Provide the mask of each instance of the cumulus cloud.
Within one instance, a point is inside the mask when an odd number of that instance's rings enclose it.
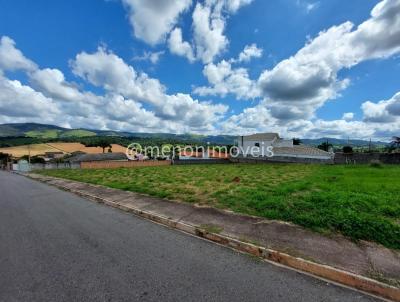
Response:
[[[259,96],[259,91],[257,85],[249,77],[247,70],[243,68],[232,68],[231,63],[224,60],[217,64],[211,63],[205,66],[203,70],[203,74],[211,85],[210,87],[204,86],[195,88],[193,92],[201,96],[210,95],[219,95],[224,97],[228,94],[234,94],[239,99],[251,99]]]
[[[285,124],[281,124],[279,120],[274,117],[269,109],[261,103],[256,106],[247,108],[242,112],[232,116],[222,123],[221,128],[221,133],[242,135],[245,134],[252,134],[258,132],[278,132],[281,136],[289,138],[294,137],[319,138],[324,137],[344,138],[343,136],[349,137],[353,139],[367,139],[371,138],[387,140],[398,132],[400,125],[400,121],[394,121],[390,123],[383,124],[379,123],[372,123],[364,121],[357,121],[340,119],[338,120],[321,120],[323,119],[310,120],[300,119],[287,121]]]
[[[192,2],[191,0],[148,0],[144,1],[140,0],[122,0],[124,4],[128,9],[130,22],[133,27],[135,36],[136,37],[152,45],[159,43],[165,40],[166,36],[177,22],[180,14],[189,8]]]
[[[156,79],[149,78],[146,73],[137,73],[135,69],[124,62],[121,58],[101,47],[94,53],[80,52],[71,63],[72,70],[74,74],[84,79],[94,85],[102,87],[108,91],[121,94],[128,98],[149,102],[153,104],[157,104],[162,101],[161,99],[166,88]]]
[[[348,113],[344,113],[342,117],[343,120],[347,121],[351,121],[354,117],[354,113],[350,112],[346,112]]]
[[[153,64],[157,64],[159,61],[161,57],[165,52],[163,51],[152,52],[150,51],[146,51],[140,56],[134,56],[133,59],[135,61],[149,61]]]
[[[284,136],[283,129],[277,129],[278,127],[276,123],[275,124],[276,119],[272,117],[268,109],[262,104],[258,104],[257,106],[245,108],[241,113],[232,115],[232,116],[222,123],[221,128],[222,133],[237,135],[241,135],[252,134],[258,132],[276,132],[280,133]]]
[[[231,13],[235,13],[243,6],[250,4],[254,0],[224,0],[226,9]],[[216,1],[213,2],[218,2],[218,0]]]
[[[283,121],[280,116],[276,117],[276,115],[268,105],[266,100],[262,100],[254,107],[245,108],[241,113],[235,114],[224,121],[221,126],[222,133],[228,133],[241,135],[259,132],[277,132],[286,137],[302,137],[313,138],[328,137],[343,138],[343,136],[349,137],[353,139],[373,139],[389,140],[392,136],[397,135],[400,128],[400,91],[390,99],[381,101],[375,103],[371,101],[364,102],[361,106],[363,113],[363,120],[360,121],[354,120],[354,114],[350,112],[344,114],[342,118],[337,120],[309,119],[303,119],[300,117]]]
[[[57,69],[53,69],[47,68],[45,69],[37,70],[30,75],[31,82],[40,90],[45,92],[48,96],[54,98],[68,101],[75,102],[85,101],[85,98],[81,92],[73,85],[65,81],[64,73]]]
[[[2,36],[0,40],[0,69],[13,71],[18,70],[22,70],[31,71],[36,69],[37,67],[35,63],[25,57],[20,50],[15,47],[15,42],[10,38],[6,36]]]
[[[169,43],[169,48],[171,52],[172,53],[181,56],[186,57],[192,63],[195,59],[191,45],[187,42],[183,41],[182,34],[182,30],[179,28],[175,28],[171,33],[168,43]]]
[[[74,73],[88,81],[94,85],[102,87],[110,93],[119,94],[127,98],[131,99],[151,105],[155,115],[162,119],[183,123],[185,126],[194,127],[206,127],[210,128],[212,124],[221,118],[228,108],[223,105],[196,101],[189,95],[180,93],[172,95],[166,94],[166,88],[156,79],[150,78],[146,73],[138,73],[133,67],[128,65],[119,57],[113,53],[108,51],[103,48],[99,48],[96,52],[91,54],[84,52],[77,55],[74,61],[70,62]]]
[[[24,69],[32,87],[7,78],[4,74],[0,74],[0,110],[5,115],[0,118],[0,122],[17,122],[30,121],[52,123],[65,126],[131,131],[170,132],[180,133],[187,132],[210,132],[215,131],[215,125],[224,115],[227,110],[227,106],[208,102],[201,102],[186,94],[167,94],[166,89],[157,79],[151,78],[146,74],[137,71],[112,52],[100,47],[96,52],[92,53],[81,52],[70,63],[73,73],[94,85],[104,88],[105,95],[97,95],[89,91],[82,90],[79,86],[67,80],[60,70],[52,68],[41,69],[34,64],[35,70]],[[22,52],[16,49],[22,56]],[[144,107],[145,102],[148,108]]]
[[[254,44],[248,45],[246,45],[242,52],[239,55],[238,59],[234,60],[231,61],[233,62],[248,62],[253,58],[258,58],[262,57],[263,51],[263,49],[262,48],[258,48],[256,44],[252,43]]]
[[[46,97],[41,93],[36,91],[30,87],[22,84],[20,81],[14,80],[10,80],[3,76],[0,76],[0,110],[4,116],[15,117],[25,117],[30,118],[35,117],[46,118],[53,117],[60,112],[51,99]]]
[[[172,33],[169,39],[169,47],[171,52],[178,55],[186,57],[190,61],[197,59],[206,64],[210,63],[225,50],[229,43],[228,39],[224,33],[226,25],[226,19],[228,15],[236,13],[239,8],[252,2],[252,0],[208,0],[203,3],[198,2],[196,5],[192,15],[193,39],[192,43],[183,40],[181,29],[175,29]]]
[[[361,107],[364,115],[364,120],[368,122],[381,123],[391,123],[396,121],[400,121],[400,92],[396,94],[389,100],[383,100],[376,103],[369,101],[364,102]]]
[[[201,96],[212,95],[217,95],[224,97],[229,94],[235,95],[237,99],[242,99],[244,100],[253,99],[260,96],[260,91],[256,81],[250,79],[247,69],[243,68],[232,68],[232,64],[236,63],[247,62],[251,60],[251,58],[258,58],[262,56],[263,50],[257,47],[256,44],[246,45],[243,51],[239,55],[237,59],[223,60],[216,64],[210,63],[203,67],[203,73],[211,86],[206,86],[196,87],[193,92]]]
[[[336,98],[349,84],[349,79],[338,79],[338,72],[344,68],[349,68],[365,60],[389,57],[400,52],[400,0],[383,0],[371,11],[371,18],[361,24],[355,29],[351,22],[346,22],[338,26],[334,26],[327,30],[322,32],[314,39],[309,42],[293,56],[281,62],[272,69],[264,71],[259,78],[259,83],[265,98],[269,100],[273,115],[284,118],[309,118],[313,116],[314,112],[328,100]],[[282,114],[285,110],[288,114]]]
[[[204,63],[209,63],[219,54],[225,49],[228,44],[228,40],[224,34],[225,22],[222,15],[215,6],[202,5],[201,3],[197,3],[196,7],[193,13],[193,21],[194,41],[195,41],[197,57],[201,59]]]

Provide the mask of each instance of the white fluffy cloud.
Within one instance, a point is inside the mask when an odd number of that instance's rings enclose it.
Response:
[[[316,119],[312,120],[300,118],[296,119],[283,121],[274,116],[265,99],[255,106],[244,109],[241,113],[233,115],[222,123],[221,130],[224,133],[239,134],[248,134],[258,132],[277,132],[286,137],[302,137],[313,138],[328,137],[343,138],[343,136],[349,137],[355,139],[367,139],[372,138],[376,139],[389,140],[392,136],[397,135],[400,128],[400,91],[391,98],[375,103],[370,101],[364,102],[361,107],[364,117],[362,121],[353,120],[354,114],[350,112],[343,115],[342,119],[334,120],[328,120]]]
[[[24,56],[21,51],[16,48],[14,40],[6,36],[2,36],[0,40],[0,70],[8,70],[12,71],[17,70],[25,70],[29,71],[34,70],[37,68],[36,64]]]
[[[190,61],[196,59],[201,60],[206,64],[210,63],[219,55],[224,52],[230,42],[224,33],[226,25],[226,19],[228,15],[236,13],[239,8],[252,2],[252,0],[207,0],[203,3],[198,2],[195,7],[192,17],[193,21],[192,25],[193,29],[193,40],[192,44],[182,39],[182,31],[178,28],[173,31],[169,39],[169,47],[171,52],[178,55],[186,57]]]
[[[157,64],[159,61],[161,57],[165,52],[163,51],[152,52],[150,51],[146,51],[140,56],[134,56],[133,59],[135,61],[149,61],[153,64]]]
[[[348,113],[344,113],[342,117],[343,120],[347,121],[351,121],[354,117],[354,113],[350,112],[346,112]]]
[[[253,58],[258,58],[262,57],[263,51],[263,49],[258,47],[257,46],[257,45],[253,43],[254,44],[248,45],[246,45],[242,52],[239,55],[238,59],[234,60],[231,61],[235,62],[248,62]]]
[[[232,13],[235,13],[243,6],[250,4],[253,0],[223,0],[224,3],[225,1],[225,6],[228,11]],[[221,2],[221,0],[213,0],[211,1],[217,2]]]
[[[316,109],[322,106],[327,100],[336,98],[349,84],[349,79],[338,79],[338,72],[344,68],[349,68],[365,60],[389,57],[400,52],[400,0],[383,0],[371,11],[371,18],[361,24],[355,29],[352,23],[348,22],[332,27],[326,31],[320,33],[318,37],[311,41],[295,55],[281,62],[271,70],[264,71],[259,79],[260,86],[271,110],[272,115],[282,119],[289,119],[308,118],[312,117]]]
[[[133,27],[135,36],[152,45],[162,42],[176,23],[180,14],[189,8],[192,2],[191,0],[148,0],[144,1],[140,0],[122,0],[124,4],[128,9],[130,22]]]
[[[213,61],[214,57],[223,52],[228,44],[228,40],[224,34],[225,22],[222,15],[215,6],[203,5],[201,3],[197,3],[196,7],[193,13],[193,23],[194,39],[196,47],[196,51],[197,57],[201,59],[205,64]]]
[[[106,92],[104,95],[97,95],[89,91],[82,90],[78,85],[66,80],[64,75],[60,70],[48,68],[40,69],[33,62],[34,69],[24,67],[27,76],[33,88],[18,81],[9,80],[4,74],[0,73],[0,110],[5,115],[0,118],[0,122],[17,122],[30,121],[52,123],[65,126],[131,131],[170,132],[180,133],[187,132],[215,132],[215,125],[223,116],[227,110],[227,106],[194,100],[190,95],[178,93],[172,95],[166,94],[166,88],[156,79],[150,78],[147,74],[138,72],[119,57],[103,48],[99,48],[95,53],[80,52],[70,63],[72,69],[75,74],[94,85],[104,88]],[[25,58],[19,50],[15,49],[15,43],[12,44],[16,52]],[[6,66],[11,66],[8,61]],[[12,66],[23,66],[15,64]]]
[[[211,85],[210,87],[198,87],[194,89],[194,93],[202,96],[209,95],[219,95],[224,97],[228,94],[234,94],[239,99],[251,99],[259,96],[259,91],[255,82],[250,79],[247,70],[243,68],[232,68],[231,63],[224,60],[216,64],[210,63],[204,67],[203,72],[204,75],[208,80]]]
[[[191,45],[187,42],[183,41],[182,34],[182,30],[179,28],[175,28],[171,33],[170,37],[168,42],[171,53],[181,56],[186,57],[192,63],[195,59]]]
[[[53,98],[58,99],[74,102],[85,102],[85,97],[76,87],[65,81],[64,74],[60,70],[56,69],[51,69],[47,68],[45,69],[37,70],[30,75],[31,82],[40,90],[45,92],[48,96]]]
[[[364,116],[364,120],[368,122],[381,123],[390,123],[400,121],[400,91],[388,100],[383,100],[376,103],[369,101],[363,103],[361,108],[362,108]]]
[[[2,115],[12,117],[25,117],[30,118],[34,117],[45,118],[54,118],[55,114],[60,114],[60,112],[51,99],[46,97],[41,93],[36,91],[30,87],[22,84],[22,83],[16,80],[10,80],[0,75],[0,110]]]
[[[104,87],[107,91],[121,94],[128,98],[134,99],[140,101],[145,101],[154,104],[160,103],[166,88],[156,79],[149,78],[146,73],[137,73],[133,67],[128,65],[119,57],[111,52],[107,52],[106,49],[100,47],[95,53],[89,53],[83,52],[78,54],[75,59],[71,63],[72,70],[74,74],[82,78],[96,86]]]
[[[164,41],[168,34],[170,33],[168,43],[171,53],[185,57],[191,62],[196,59],[201,60],[205,63],[211,63],[213,59],[224,51],[229,43],[228,39],[224,34],[227,16],[236,13],[242,6],[250,4],[253,0],[206,0],[202,2],[198,1],[196,4],[192,14],[192,20],[193,38],[190,42],[184,41],[180,27],[174,28],[178,21],[179,16],[189,10],[193,0],[121,0],[128,11],[129,19],[134,31],[135,36],[151,45],[155,45]]]
[[[89,54],[84,52],[77,55],[75,60],[70,63],[74,73],[88,81],[94,85],[102,87],[110,93],[119,94],[127,98],[146,103],[151,105],[155,115],[161,119],[168,120],[179,123],[186,127],[211,128],[213,123],[219,120],[227,110],[226,106],[218,104],[214,104],[196,101],[189,95],[180,93],[172,95],[168,95],[164,86],[156,79],[150,78],[146,73],[137,73],[133,67],[128,65],[120,58],[116,55],[100,47],[95,53]]]
[[[232,64],[250,61],[253,58],[258,58],[262,56],[263,50],[257,47],[255,43],[250,45],[246,45],[242,52],[239,55],[237,59],[223,60],[216,64],[210,63],[205,66],[204,65],[203,74],[207,79],[210,85],[210,86],[195,87],[194,92],[195,93],[202,96],[211,95],[217,95],[224,97],[229,94],[235,95],[237,99],[253,99],[260,96],[260,90],[256,82],[250,78],[247,69],[243,68],[232,68]]]

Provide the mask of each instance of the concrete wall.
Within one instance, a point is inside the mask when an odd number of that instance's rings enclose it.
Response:
[[[186,165],[205,164],[227,164],[231,163],[229,159],[191,159],[193,160],[187,159],[189,160],[175,160],[173,161],[173,165]]]
[[[49,163],[41,164],[39,163],[35,164],[31,164],[31,171],[35,170],[54,169],[79,169],[81,165],[77,164],[71,164],[66,162],[64,163]]]
[[[29,166],[28,162],[26,165],[14,164],[12,164],[12,170],[16,171],[25,172],[33,171],[37,170],[58,169],[77,169],[81,168],[79,163],[75,164],[65,163],[47,163],[43,164],[39,163],[31,164]]]
[[[256,158],[246,157],[230,158],[231,162],[236,163],[306,163],[329,164],[333,164],[333,160],[331,159],[309,158],[291,157],[279,156],[275,156],[273,157],[260,157]]]
[[[400,164],[400,153],[355,153],[351,154],[335,153],[335,158],[334,160],[335,164],[346,164],[350,163],[354,164],[369,164],[373,160],[378,160],[385,164]]]
[[[273,145],[273,141],[257,141],[243,140],[243,146],[240,142],[239,147],[243,149],[241,150],[239,149],[240,152],[244,151],[245,154],[249,155],[253,154],[254,155],[265,155],[269,154],[268,150],[267,148]],[[258,144],[259,148],[257,148],[256,144]],[[256,150],[258,149],[259,151]]]
[[[171,165],[171,161],[170,160],[166,160],[164,161],[102,161],[82,162],[81,164],[81,168],[84,169],[95,169],[116,168],[123,168],[121,167],[128,168],[144,167],[155,166],[166,166]]]

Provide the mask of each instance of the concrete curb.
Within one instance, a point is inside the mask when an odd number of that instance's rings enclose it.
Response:
[[[206,239],[238,251],[253,255],[267,261],[288,267],[296,270],[302,272],[362,291],[369,294],[393,301],[400,302],[400,289],[369,278],[339,269],[329,266],[313,262],[273,250],[242,241],[223,235],[210,232],[200,227],[188,224],[178,221],[150,212],[141,210],[132,206],[122,205],[104,198],[97,196],[78,190],[73,189],[57,184],[49,184],[51,185],[93,201],[117,208],[144,218],[198,237]],[[31,177],[30,175],[25,175],[34,180],[46,183],[53,178],[46,179]]]

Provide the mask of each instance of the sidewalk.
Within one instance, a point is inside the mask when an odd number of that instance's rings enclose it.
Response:
[[[322,264],[379,281],[400,288],[400,252],[392,250],[370,242],[361,242],[355,243],[339,235],[327,237],[292,224],[278,221],[272,221],[261,218],[242,215],[207,207],[200,207],[190,204],[174,202],[158,198],[146,196],[137,193],[124,191],[88,184],[34,174],[30,174],[29,177],[73,192],[89,198],[127,210],[131,208],[134,213],[144,216],[151,215],[163,217],[161,223],[176,227],[178,223],[203,229],[208,233],[214,234],[219,241],[218,235],[224,236],[297,257],[315,263]]]

